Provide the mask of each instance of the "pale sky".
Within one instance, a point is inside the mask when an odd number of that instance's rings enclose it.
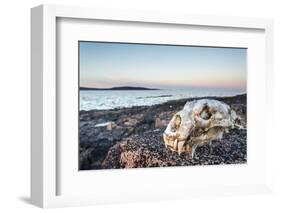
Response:
[[[80,86],[88,87],[105,88],[120,86],[137,86],[162,89],[200,87],[209,88],[246,89],[247,63],[247,49],[241,48],[223,48],[205,47],[162,45],[137,44],[117,43],[95,42],[79,42],[80,48]]]

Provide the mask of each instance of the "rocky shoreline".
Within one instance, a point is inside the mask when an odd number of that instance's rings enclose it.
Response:
[[[225,102],[241,117],[243,125],[246,129],[234,129],[224,135],[222,141],[214,141],[211,149],[208,145],[200,147],[196,150],[196,158],[190,159],[187,153],[183,153],[179,156],[177,153],[165,148],[162,135],[167,125],[175,113],[181,110],[187,101],[195,100],[200,98],[194,98],[177,100],[151,106],[144,106],[110,110],[100,110],[80,111],[79,166],[80,170],[105,169],[130,168],[160,167],[173,166],[198,165],[233,164],[246,163],[247,159],[247,149],[246,140],[247,136],[246,123],[246,102],[247,96],[244,94],[231,97],[211,97],[209,98]]]

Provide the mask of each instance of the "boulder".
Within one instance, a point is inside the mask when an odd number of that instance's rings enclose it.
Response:
[[[124,121],[123,125],[126,127],[129,127],[136,126],[136,125],[138,122],[138,120],[133,118],[128,118]]]
[[[160,118],[156,118],[155,121],[155,128],[158,128],[156,129],[166,127],[168,125],[169,121],[164,119],[162,121]]]

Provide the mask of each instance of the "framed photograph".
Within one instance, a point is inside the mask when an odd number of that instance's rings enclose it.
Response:
[[[231,47],[213,47],[161,44],[121,43],[111,42],[79,41],[79,101],[80,105],[79,124],[79,170],[162,167],[178,166],[230,164],[242,164],[247,163],[247,104],[246,83],[247,69],[246,59],[247,48]]]
[[[142,11],[103,10],[90,8],[43,5],[31,9],[32,95],[32,130],[31,195],[32,203],[41,207],[52,207],[124,202],[138,202],[148,200],[180,199],[189,197],[235,195],[271,192],[271,183],[270,142],[272,138],[271,129],[267,127],[272,118],[264,116],[273,103],[271,96],[273,72],[273,21],[268,19],[206,16],[198,16],[183,14],[165,14]]]

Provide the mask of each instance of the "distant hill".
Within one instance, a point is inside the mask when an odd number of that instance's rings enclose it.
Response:
[[[121,87],[104,88],[94,88],[84,87],[80,87],[80,90],[158,90],[160,89],[153,88],[137,87],[125,86],[123,86]]]

